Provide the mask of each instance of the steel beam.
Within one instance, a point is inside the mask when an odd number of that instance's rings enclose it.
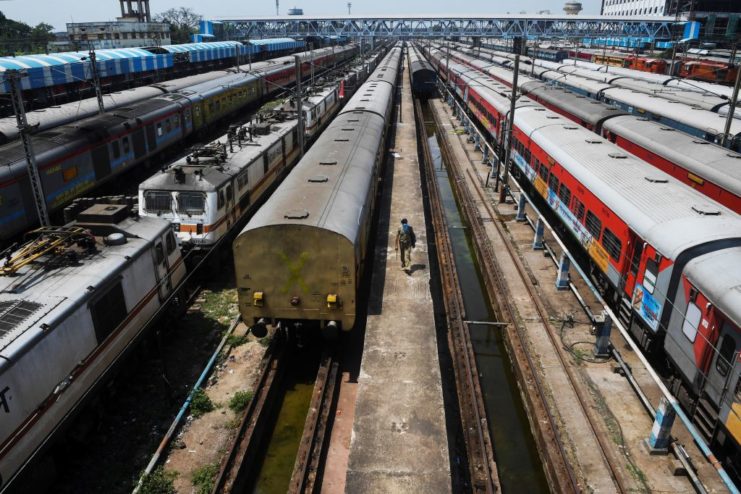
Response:
[[[224,31],[239,39],[254,38],[322,36],[370,37],[432,37],[453,36],[507,38],[518,36],[529,39],[550,38],[570,38],[606,36],[613,37],[643,37],[652,39],[671,39],[671,26],[678,21],[673,17],[642,17],[539,15],[502,15],[496,16],[455,17],[437,16],[381,16],[375,17],[353,16],[326,16],[322,17],[290,16],[214,20],[209,22],[224,24]]]

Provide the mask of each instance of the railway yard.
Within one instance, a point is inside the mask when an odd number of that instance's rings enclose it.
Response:
[[[112,80],[117,93],[100,105],[70,92],[44,114],[51,88],[0,86],[12,95],[18,121],[0,117],[0,341],[2,345],[0,407],[5,413],[0,441],[0,492],[217,493],[441,493],[452,492],[737,493],[741,484],[741,130],[730,79],[689,83],[691,64],[678,76],[663,76],[654,60],[599,50],[531,47],[529,57],[498,41],[407,39],[330,40],[325,47],[287,39],[248,45],[228,41],[221,55],[188,64],[149,48],[167,70]],[[22,111],[24,97],[35,112]]]

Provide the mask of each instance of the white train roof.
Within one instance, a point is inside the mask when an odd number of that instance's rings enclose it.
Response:
[[[214,191],[243,170],[252,162],[263,154],[265,150],[277,142],[297,126],[296,119],[292,117],[287,121],[270,120],[266,122],[270,129],[269,135],[253,135],[252,140],[235,141],[229,146],[227,135],[222,136],[207,145],[210,150],[220,146],[225,152],[223,160],[213,158],[205,156],[187,161],[192,155],[177,161],[164,170],[157,173],[139,185],[139,191],[199,191],[203,192]],[[178,180],[176,170],[183,172],[182,180]]]
[[[627,137],[631,141],[672,162],[680,165],[696,175],[729,190],[737,195],[741,196],[741,155],[728,149],[668,127],[657,122],[631,115],[610,118],[604,123],[604,128]]]
[[[741,327],[741,283],[739,279],[740,275],[738,267],[741,266],[741,247],[734,247],[698,256],[689,261],[685,269],[685,273],[689,280],[724,314],[738,327]]]
[[[710,92],[730,99],[734,88],[720,84],[681,78],[673,78],[665,83],[667,87],[677,87],[690,90]]]
[[[121,245],[105,245],[102,237],[95,237],[97,251],[88,254],[80,248],[77,262],[65,262],[63,256],[44,256],[20,269],[14,276],[0,276],[0,354],[5,362],[13,360],[14,355],[43,335],[42,323],[48,325],[51,331],[78,307],[95,296],[95,289],[103,286],[118,275],[148,248],[154,238],[162,236],[170,227],[169,222],[156,218],[135,218],[128,217],[115,225],[107,224],[97,226],[106,234],[117,232],[125,234],[127,241]],[[78,225],[90,229],[96,235],[96,228],[87,223]],[[0,267],[5,266],[6,260],[0,261]],[[118,209],[125,206],[110,206]]]
[[[711,241],[729,238],[741,238],[741,218],[733,211],[716,203],[667,174],[617,147],[608,141],[544,108],[523,108],[515,113],[515,125],[532,139],[637,233],[666,257],[673,259],[690,247]]]
[[[386,123],[385,118],[390,107],[401,53],[400,47],[391,50],[385,59],[350,100],[340,114],[321,135],[284,181],[252,218],[241,232],[240,236],[259,228],[283,225],[298,225],[335,232],[354,243],[357,239],[360,229],[359,219],[374,176],[370,170],[375,164],[378,144],[382,138]]]
[[[662,115],[675,121],[714,134],[719,134],[723,132],[726,121],[725,117],[717,113],[671,101],[655,96],[620,88],[611,88],[603,91],[603,97],[629,105],[642,113],[647,112],[657,115]],[[730,130],[731,135],[735,136],[741,133],[741,121],[733,119]]]
[[[596,95],[607,89],[613,88],[613,86],[609,84],[565,73],[552,71],[548,71],[541,74],[542,77],[548,80],[584,91]]]

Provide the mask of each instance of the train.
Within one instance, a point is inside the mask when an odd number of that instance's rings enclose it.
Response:
[[[4,490],[34,458],[42,452],[67,419],[73,415],[147,329],[171,298],[176,297],[185,275],[185,265],[169,222],[160,218],[133,218],[127,206],[95,205],[80,214],[76,221],[63,227],[47,227],[31,233],[29,243],[3,251],[0,263],[0,342],[2,346],[0,368],[0,407],[4,415],[0,431],[0,490]]]
[[[418,96],[424,98],[428,98],[436,92],[436,87],[437,75],[433,67],[425,58],[421,56],[415,45],[408,46],[409,68],[411,74],[412,90]]]
[[[294,112],[279,111],[258,119],[250,125],[232,127],[227,134],[188,155],[140,184],[139,189],[139,210],[141,216],[156,216],[172,222],[180,244],[185,249],[208,250],[221,241],[245,215],[259,203],[264,194],[290,170],[300,155],[300,142],[298,138],[298,123]],[[339,84],[331,84],[308,97],[303,107],[305,135],[307,142],[313,139],[333,117],[340,105]]]
[[[229,114],[283,90],[294,83],[296,74],[294,56],[268,61],[248,72],[248,66],[243,66],[241,71],[227,74],[222,77],[190,86],[172,93],[154,97],[130,106],[41,132],[33,136],[33,143],[44,195],[50,212],[58,210],[74,198],[87,193],[125,171],[152,160],[157,153],[183,143],[189,136],[196,135]],[[0,147],[0,240],[6,240],[32,227],[37,222],[23,146],[19,140]],[[353,57],[357,51],[354,45],[334,49],[326,48],[300,54],[303,61],[301,71],[304,78],[313,72],[311,63],[319,70],[341,63]]]
[[[605,137],[690,186],[741,214],[741,170],[738,166],[741,154],[678,130],[663,123],[648,119],[642,114],[632,115],[623,109],[600,100],[586,100],[583,94],[576,94],[562,87],[546,84],[525,74],[521,74],[517,82],[521,92],[550,109]],[[480,70],[509,87],[512,83],[512,74],[510,70],[485,63],[452,51],[451,56],[468,67]]]
[[[386,139],[394,110],[394,98],[403,49],[397,44],[300,161],[292,172],[250,220],[234,241],[233,250],[239,309],[243,319],[255,335],[264,335],[271,324],[299,338],[304,334],[332,339],[339,333],[351,331],[356,321],[358,292],[366,258],[381,169],[385,156]]]
[[[648,353],[660,354],[670,365],[669,385],[725,466],[737,478],[741,478],[741,359],[741,291],[741,217],[735,212],[711,200],[666,173],[619,148],[615,144],[524,96],[517,101],[511,143],[513,177],[549,211],[562,235],[630,333]],[[509,87],[453,60],[435,63],[439,73],[495,142],[502,142],[502,125],[507,121],[510,109]],[[443,52],[429,50],[431,60],[445,60]]]
[[[279,38],[266,40],[203,42],[135,48],[103,49],[95,51],[97,73],[103,92],[124,91],[134,87],[205,72],[233,67],[249,60],[258,61],[281,56],[304,48],[306,42],[289,38]],[[36,110],[69,102],[77,102],[82,99],[95,96],[91,56],[89,51],[84,51],[0,57],[0,94],[10,93],[10,86],[3,76],[4,71],[13,69],[22,71],[21,87],[24,99],[29,109]],[[0,99],[0,116],[12,115],[12,105]]]
[[[110,376],[114,368],[158,318],[176,312],[186,298],[186,275],[195,265],[188,263],[192,248],[180,236],[182,229],[171,215],[133,208],[131,204],[113,204],[104,198],[92,198],[82,207],[68,212],[73,219],[62,227],[46,227],[29,233],[27,242],[0,252],[0,322],[3,363],[0,367],[0,405],[7,415],[0,433],[0,491],[18,479],[22,488],[34,473],[20,473],[37,460],[80,408]],[[240,204],[258,204],[272,190],[270,181],[278,181],[270,160],[290,150],[292,161],[298,157],[295,109],[273,111],[274,120],[254,123],[252,138],[240,127],[232,127],[226,136],[206,146],[206,150],[229,154],[227,161],[207,161],[205,149],[197,164],[192,156],[188,183],[181,182],[177,201],[193,205],[183,194],[204,193],[216,202],[219,189],[223,200],[228,200],[231,185]],[[328,119],[342,102],[338,86],[356,72],[362,80],[380,60],[378,54],[370,54],[346,73],[309,95],[303,107],[306,119]],[[221,211],[218,220],[225,224],[203,235],[202,247],[224,238],[239,225],[239,216]],[[155,177],[159,180],[177,175],[169,168]],[[309,141],[322,127],[315,125],[306,133]],[[237,168],[250,173],[249,177],[232,172]],[[261,129],[270,130],[267,135],[261,135]],[[262,174],[267,164],[269,176]],[[150,203],[145,196],[141,204]]]

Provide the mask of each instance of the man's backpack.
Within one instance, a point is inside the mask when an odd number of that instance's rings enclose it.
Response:
[[[409,225],[409,229],[410,243],[411,247],[416,247],[416,236],[412,227],[410,226]]]

